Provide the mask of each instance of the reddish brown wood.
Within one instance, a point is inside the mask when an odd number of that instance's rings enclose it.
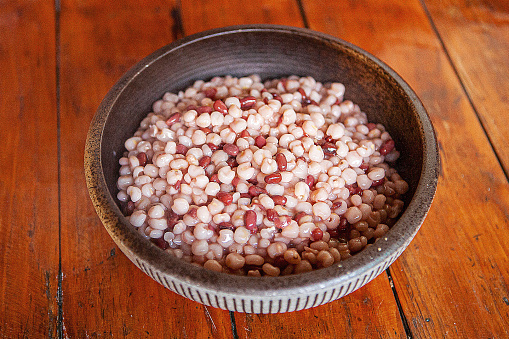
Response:
[[[37,2],[11,1],[0,3],[0,127],[1,131],[0,156],[2,164],[0,172],[0,200],[2,204],[0,215],[0,338],[29,337],[57,337],[57,307],[58,247],[58,178],[55,58],[55,19],[51,2]]]
[[[386,274],[383,273],[366,286],[339,300],[328,304],[307,310],[283,314],[267,315],[236,314],[235,317],[239,338],[336,338],[340,337],[357,338],[407,338],[394,299],[390,293],[390,286]]]
[[[509,82],[505,79],[509,78],[509,24],[507,18],[509,11],[509,2],[502,0],[481,1],[449,0],[445,1],[427,0],[425,3],[465,87],[490,137],[494,147],[507,173],[509,173],[509,131],[507,124],[509,117]]]
[[[101,100],[108,90],[128,68],[156,49],[170,42],[173,38],[172,2],[158,1],[147,3],[136,1],[111,2],[95,1],[63,1],[61,13],[61,81],[62,187],[62,220],[63,324],[66,336],[73,338],[93,336],[130,337],[176,337],[189,338],[212,337],[231,337],[230,318],[228,312],[210,309],[175,294],[158,284],[134,266],[117,248],[101,224],[88,197],[83,174],[83,161],[84,145],[88,126]]]
[[[434,32],[419,1],[397,2],[364,1],[360,3],[334,2],[323,4],[306,1],[305,8],[312,28],[339,36],[373,53],[388,63],[411,84],[423,101],[433,121],[440,144],[442,160],[442,173],[435,202],[421,230],[408,249],[391,268],[396,288],[412,333],[421,338],[449,336],[469,338],[492,337],[507,337],[509,325],[508,309],[509,239],[505,234],[509,228],[509,188],[505,177],[492,151],[488,141]],[[496,147],[505,147],[499,140]]]
[[[253,1],[242,1],[236,0],[232,1],[222,0],[218,1],[210,0],[205,0],[199,2],[188,0],[181,0],[182,12],[182,16],[184,27],[184,32],[188,35],[209,29],[227,26],[245,24],[258,24],[258,23],[287,25],[296,26],[303,26],[302,18],[296,1],[292,0],[272,1],[273,0]]]

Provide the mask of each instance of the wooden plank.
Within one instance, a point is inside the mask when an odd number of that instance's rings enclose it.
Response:
[[[505,169],[506,177],[509,173],[509,130],[506,125],[509,118],[509,84],[506,80],[509,76],[509,26],[507,22],[507,14],[509,10],[509,3],[504,0],[481,1],[449,0],[445,1],[429,0],[425,3],[464,85],[500,159]]]
[[[58,309],[56,297],[58,283],[59,246],[58,195],[58,176],[55,56],[55,22],[53,2],[37,2],[11,1],[0,3],[0,70],[0,128],[2,132],[0,147],[2,166],[0,173],[0,200],[3,206],[0,215],[0,338],[26,337],[56,337]]]
[[[182,13],[182,17],[184,25],[184,32],[188,35],[210,29],[227,26],[246,24],[275,24],[295,26],[303,26],[303,23],[296,0],[282,0],[278,1],[266,0],[252,2],[240,1],[236,0],[232,1],[220,0],[221,1],[207,0],[199,1],[181,0]]]
[[[301,311],[281,314],[267,315],[235,314],[238,338],[365,338],[407,338],[402,324],[401,319],[390,292],[391,288],[384,272],[367,285],[360,289],[334,302],[310,309]]]
[[[405,331],[399,315],[396,303],[386,275],[382,275],[358,291],[335,302],[317,308],[291,313],[275,315],[254,315],[235,313],[235,319],[239,338],[263,338],[314,337],[333,338],[339,333],[354,337],[405,337]],[[303,27],[303,21],[296,1],[265,1],[261,3],[223,0],[221,1],[205,1],[203,5],[196,6],[190,1],[182,1],[182,12],[184,31],[189,34],[225,25],[238,24],[271,23],[298,26]]]
[[[61,49],[62,179],[62,218],[63,324],[66,336],[73,338],[99,336],[139,338],[144,337],[177,337],[188,338],[211,337],[231,337],[230,318],[228,312],[206,308],[173,293],[158,284],[134,266],[118,249],[102,226],[90,202],[83,177],[83,151],[88,126],[100,102],[108,90],[128,68],[148,54],[170,42],[178,31],[172,18],[173,2],[163,1],[144,2],[140,1],[105,2],[101,1],[70,1],[62,1],[61,16]]]
[[[368,0],[360,2],[330,2],[318,5],[310,0],[304,3],[311,27],[343,38],[375,54],[390,65],[409,82],[423,101],[433,121],[440,145],[442,161],[442,172],[436,197],[430,212],[419,233],[410,246],[391,268],[396,289],[413,335],[420,338],[453,336],[462,338],[507,337],[509,326],[508,317],[509,238],[505,234],[509,228],[509,189],[506,179],[452,68],[433,30],[419,1],[398,1],[382,2]]]

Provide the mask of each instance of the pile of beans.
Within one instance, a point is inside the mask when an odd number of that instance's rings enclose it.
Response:
[[[355,254],[385,235],[403,209],[403,201],[399,199],[408,189],[408,185],[389,164],[400,157],[393,140],[383,125],[368,122],[366,116],[355,103],[343,99],[345,88],[341,83],[322,84],[311,77],[290,77],[262,82],[258,75],[245,77],[216,77],[207,82],[201,80],[177,94],[167,93],[152,105],[153,111],[144,118],[134,136],[125,141],[126,152],[119,161],[118,198],[131,224],[162,249],[179,258],[215,271],[250,276],[275,276],[299,273],[330,266]]]

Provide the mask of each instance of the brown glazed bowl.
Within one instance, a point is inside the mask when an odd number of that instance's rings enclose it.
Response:
[[[133,263],[153,279],[172,291],[197,302],[227,310],[251,313],[276,313],[300,310],[328,303],[354,291],[369,282],[396,260],[417,233],[429,209],[436,190],[439,167],[439,157],[435,135],[429,117],[416,95],[400,76],[378,59],[357,47],[334,37],[306,29],[269,25],[253,25],[222,28],[193,35],[170,44],[148,56],[127,72],[108,93],[102,102],[91,124],[86,144],[85,169],[87,183],[92,202],[107,231],[118,246]],[[276,277],[246,277],[213,272],[180,260],[165,252],[141,236],[129,223],[123,215],[116,200],[119,157],[124,153],[124,141],[134,133],[143,117],[151,110],[151,105],[167,91],[175,92],[191,85],[195,80],[227,75],[240,76],[258,73],[263,78],[277,78],[290,75],[311,76],[321,82],[340,81],[346,86],[345,98],[357,103],[372,122],[384,124],[394,139],[401,154],[396,167],[410,187],[405,199],[405,210],[388,233],[374,244],[352,257],[327,268],[296,275]]]

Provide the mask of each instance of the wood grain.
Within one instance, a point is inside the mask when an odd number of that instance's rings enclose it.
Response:
[[[240,313],[235,313],[235,321],[239,338],[333,338],[340,334],[354,338],[363,337],[384,337],[388,338],[405,337],[405,332],[387,276],[384,272],[376,279],[358,291],[335,302],[309,310],[275,315],[252,315]],[[297,2],[291,1],[265,1],[261,4],[253,2],[231,1],[204,1],[201,6],[193,6],[191,1],[182,1],[182,13],[184,32],[193,33],[221,26],[236,24],[268,23],[298,26],[302,27],[304,23],[299,11]],[[235,13],[235,15],[225,15],[225,13]]]
[[[236,314],[236,322],[239,338],[356,338],[407,338],[402,324],[400,316],[394,302],[394,298],[389,294],[391,289],[384,272],[367,285],[360,289],[334,302],[310,309],[296,312],[271,315]]]
[[[58,247],[58,174],[55,60],[55,25],[52,3],[12,1],[0,3],[0,92],[0,117],[2,141],[0,147],[2,166],[0,173],[0,199],[2,206],[0,217],[0,337],[7,338],[22,336],[52,337],[56,336],[58,309],[57,305]]]
[[[504,235],[509,228],[509,187],[490,145],[432,28],[419,1],[380,3],[374,0],[353,3],[333,2],[322,4],[306,1],[305,7],[311,27],[343,38],[373,53],[389,64],[409,82],[423,101],[433,121],[441,148],[442,170],[438,192],[430,212],[421,230],[410,246],[391,268],[396,288],[413,335],[424,338],[449,336],[469,338],[492,337],[508,337],[509,320],[507,307],[509,267],[509,238]],[[323,13],[349,13],[346,15],[323,15]]]
[[[425,0],[426,5],[459,75],[487,132],[509,179],[509,129],[507,123],[509,116],[509,82],[506,80],[509,76],[509,2],[502,0],[481,1],[449,0],[445,1]]]
[[[85,139],[89,124],[100,102],[108,90],[128,68],[148,54],[170,42],[178,30],[173,18],[176,12],[172,2],[154,1],[149,4],[141,1],[128,1],[116,3],[105,3],[101,1],[63,1],[61,12],[61,73],[62,157],[62,218],[63,324],[66,336],[73,338],[96,336],[139,338],[146,337],[177,337],[184,338],[231,337],[230,318],[228,312],[206,308],[177,295],[158,284],[134,266],[118,249],[102,226],[88,197],[83,174],[83,156]]]
[[[188,0],[181,0],[182,14],[184,32],[188,35],[210,29],[227,26],[246,24],[275,24],[295,26],[303,26],[303,23],[296,0],[282,0],[278,1],[266,0],[252,2],[236,0],[231,1],[223,0],[203,0],[199,2]]]

